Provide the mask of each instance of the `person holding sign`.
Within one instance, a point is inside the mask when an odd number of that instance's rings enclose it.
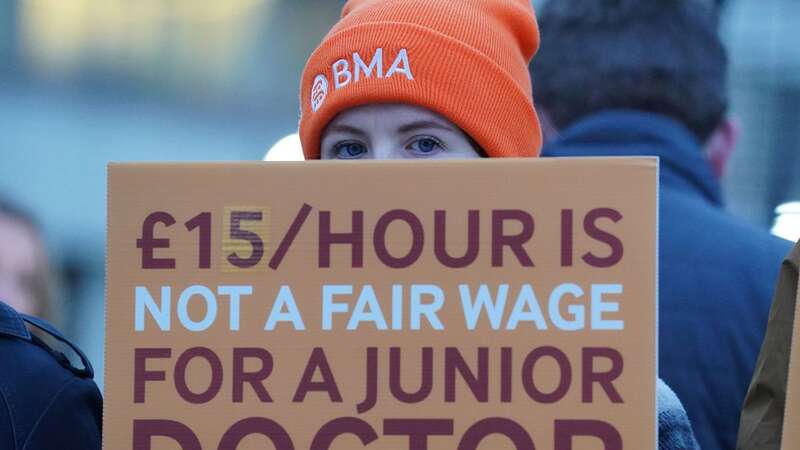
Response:
[[[301,102],[300,137],[306,159],[443,159],[493,157],[535,157],[539,155],[542,141],[539,121],[532,100],[528,64],[538,49],[539,35],[534,13],[528,0],[502,0],[460,2],[419,0],[405,1],[350,0],[344,7],[341,18],[310,57],[301,79]],[[668,387],[659,380],[658,389],[660,449],[692,449],[698,447],[691,426],[680,402]]]
[[[538,119],[531,100],[531,86],[526,64],[537,50],[539,38],[533,11],[526,0],[481,2],[351,1],[344,6],[342,17],[311,56],[302,76],[300,136],[306,159],[391,159],[416,157],[457,158],[487,156],[523,157],[537,156],[542,142]]]

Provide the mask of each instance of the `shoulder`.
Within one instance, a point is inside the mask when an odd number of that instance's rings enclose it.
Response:
[[[733,268],[739,265],[741,270],[755,274],[761,274],[773,281],[780,265],[791,249],[792,244],[788,241],[771,235],[767,230],[752,225],[719,207],[710,204],[696,197],[665,189],[661,227],[664,236],[669,242],[665,242],[661,249],[669,254],[676,251],[681,254],[690,253],[704,261],[721,263],[723,267]],[[740,272],[739,276],[747,274]]]
[[[100,393],[92,379],[93,371],[87,358],[56,329],[42,320],[22,315],[0,301],[0,363],[3,367],[0,371],[0,448],[8,449],[65,447],[64,441],[71,441],[85,449],[99,448],[102,405]],[[29,327],[41,329],[43,335],[47,335],[71,348],[82,362],[82,367],[73,366],[65,355],[51,348],[30,331]]]
[[[659,441],[659,450],[698,449],[699,447],[685,409],[675,393],[660,379],[658,379],[657,388],[658,425]]]

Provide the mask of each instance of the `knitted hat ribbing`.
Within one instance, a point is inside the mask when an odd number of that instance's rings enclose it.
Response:
[[[320,136],[324,128],[338,113],[357,106],[376,103],[405,103],[425,107],[442,115],[460,127],[492,157],[538,155],[541,145],[541,131],[532,100],[528,64],[538,48],[539,36],[534,13],[529,0],[350,0],[343,8],[341,20],[334,26],[311,56],[304,70],[301,82],[301,104],[300,135],[306,159],[320,158]]]

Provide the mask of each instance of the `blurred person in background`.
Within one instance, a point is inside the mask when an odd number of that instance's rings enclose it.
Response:
[[[724,212],[719,180],[738,139],[738,125],[727,116],[728,98],[726,82],[727,54],[717,34],[718,12],[713,2],[697,0],[552,0],[539,13],[542,41],[540,53],[532,66],[533,86],[545,137],[544,156],[658,156],[660,160],[659,341],[659,374],[676,392],[685,405],[702,449],[734,449],[740,410],[763,339],[778,267],[791,245]]]
[[[55,290],[55,279],[51,271],[43,241],[40,236],[38,228],[31,215],[9,201],[0,198],[0,298],[19,312],[43,318],[56,323],[60,323],[59,310]]]
[[[540,124],[531,98],[531,83],[527,67],[539,44],[537,24],[529,1],[471,0],[436,1],[424,0],[386,1],[350,0],[344,7],[341,18],[309,58],[301,80],[301,116],[299,134],[306,159],[360,160],[433,159],[474,159],[484,157],[537,157],[541,146]],[[657,383],[659,431],[659,448],[663,450],[694,449],[697,444],[684,409],[675,394],[660,379]],[[452,15],[453,8],[459,8],[460,15]]]
[[[0,449],[16,449],[47,450],[51,449],[100,450],[101,440],[102,397],[93,380],[93,370],[86,356],[49,323],[39,317],[53,314],[52,280],[42,240],[30,216],[8,202],[0,201]],[[80,358],[83,367],[75,367],[65,355],[45,341],[58,341]]]

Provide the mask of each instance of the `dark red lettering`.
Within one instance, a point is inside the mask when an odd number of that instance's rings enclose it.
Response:
[[[170,240],[167,238],[154,238],[154,229],[156,224],[161,223],[168,227],[172,226],[176,222],[173,216],[166,212],[160,211],[152,213],[146,217],[142,225],[142,231],[141,238],[137,239],[136,244],[137,248],[141,249],[142,255],[141,265],[143,269],[175,269],[175,258],[158,258],[154,257],[154,249],[159,248],[170,248]]]
[[[561,267],[571,267],[573,264],[573,210],[569,209],[563,209],[561,212]]]
[[[136,348],[134,351],[134,403],[145,403],[145,381],[164,381],[166,378],[166,371],[150,371],[146,369],[146,361],[150,358],[171,358],[171,348]]]
[[[313,208],[309,205],[304,203],[301,207],[292,223],[274,253],[268,264],[271,269],[276,271],[295,239],[310,213]]]
[[[378,355],[378,348],[374,347],[367,348],[366,373],[366,392],[365,399],[356,406],[357,412],[362,414],[370,410],[375,406],[377,399]]]
[[[401,348],[397,347],[390,347],[389,379],[391,394],[398,400],[405,403],[417,403],[423,401],[430,395],[433,384],[433,347],[422,347],[422,361],[420,369],[420,388],[415,392],[411,393],[404,390],[401,384],[402,375],[401,364]]]
[[[456,402],[456,371],[461,375],[461,379],[465,382],[474,395],[476,400],[480,402],[488,402],[488,397],[489,374],[488,365],[488,361],[489,351],[488,347],[478,347],[477,352],[478,365],[477,375],[472,371],[458,349],[454,347],[447,347],[445,350],[445,402]]]
[[[554,426],[554,450],[572,450],[572,445],[573,437],[581,436],[598,438],[602,441],[604,450],[623,450],[622,438],[617,429],[611,425],[605,422],[594,420],[556,420]]]
[[[223,372],[222,362],[213,350],[205,347],[192,347],[183,352],[178,358],[175,365],[174,380],[176,390],[183,400],[195,404],[200,404],[209,402],[218,394],[222,386]],[[196,393],[190,390],[187,384],[187,369],[190,362],[197,357],[207,361],[211,370],[211,378],[209,382],[209,386],[202,392]]]
[[[534,263],[524,248],[524,244],[528,242],[533,236],[535,227],[533,217],[527,212],[520,210],[495,210],[492,214],[492,267],[503,267],[503,251],[504,247],[509,247],[517,258],[520,264],[524,267],[533,267]],[[516,221],[521,224],[522,229],[518,234],[512,235],[506,235],[504,232],[504,223],[508,221]]]
[[[622,397],[614,386],[613,382],[622,374],[624,363],[622,355],[615,349],[604,347],[598,347],[596,348],[584,348],[582,354],[582,399],[583,403],[592,403],[594,398],[593,395],[593,384],[598,383],[602,388],[613,403],[623,403]],[[597,358],[605,358],[611,361],[611,367],[608,371],[602,372],[594,372],[594,360]]]
[[[385,419],[383,433],[389,436],[408,436],[409,440],[408,450],[428,450],[428,438],[431,436],[453,436],[454,428],[453,420],[445,419]]]
[[[212,217],[210,212],[203,212],[185,223],[188,232],[198,228],[199,228],[198,251],[198,268],[203,269],[210,268],[211,254],[211,221]]]
[[[243,402],[244,383],[249,383],[261,402],[272,402],[270,395],[264,386],[263,381],[268,378],[273,369],[273,359],[270,352],[262,348],[252,347],[254,348],[233,348],[233,389],[232,398],[234,403],[239,403]],[[257,359],[260,363],[260,369],[253,371],[245,371],[245,359]]]
[[[169,438],[179,444],[182,450],[202,450],[201,445],[196,435],[185,425],[179,422],[170,420],[133,420],[133,450],[152,450],[152,437],[162,437]]]
[[[356,268],[363,267],[363,211],[352,211],[352,232],[335,233],[331,231],[331,211],[321,211],[319,215],[319,246],[318,253],[319,267],[324,268],[330,267],[330,260],[331,246],[335,244],[349,244],[351,247],[351,267]]]
[[[332,420],[322,426],[315,436],[310,446],[310,450],[328,450],[335,439],[342,434],[354,434],[361,442],[365,446],[378,439],[377,434],[369,424],[361,419],[348,417],[343,417]]]
[[[624,253],[623,243],[619,238],[612,234],[599,228],[596,223],[600,219],[606,218],[616,223],[622,219],[622,215],[619,211],[609,208],[597,208],[589,212],[584,219],[583,227],[587,235],[597,241],[605,243],[610,247],[611,251],[609,255],[604,257],[599,257],[589,252],[585,253],[582,258],[586,263],[593,267],[604,268],[613,266],[621,261]]]
[[[230,216],[230,222],[229,239],[244,241],[251,248],[248,256],[244,257],[235,252],[227,255],[227,261],[232,265],[238,268],[250,268],[255,266],[262,260],[264,253],[264,242],[258,234],[248,230],[241,229],[241,222],[246,221],[263,221],[263,215],[261,211],[231,211]]]
[[[501,402],[508,403],[512,401],[512,390],[513,382],[512,378],[513,372],[513,349],[510,347],[503,347],[501,350],[501,368],[500,372],[501,382]]]
[[[488,418],[477,422],[467,429],[462,438],[458,446],[458,450],[476,450],[483,439],[492,434],[499,434],[509,438],[517,450],[535,450],[534,444],[530,436],[521,425],[511,420],[504,418]]]
[[[303,402],[307,393],[312,391],[321,392],[327,392],[332,402],[342,402],[342,398],[326,357],[322,348],[316,346],[312,352],[293,399],[293,402]],[[318,368],[322,379],[316,382],[312,380]]]
[[[560,401],[567,393],[571,383],[572,375],[570,363],[565,353],[557,348],[549,346],[543,346],[533,350],[528,354],[523,363],[522,370],[522,381],[524,389],[530,398],[535,401],[541,403],[554,403]],[[559,365],[559,383],[555,389],[549,393],[541,392],[534,382],[534,369],[537,362],[544,357],[550,357]]]
[[[448,254],[446,245],[447,241],[446,210],[436,210],[434,213],[434,252],[438,261],[447,267],[452,268],[463,268],[468,266],[474,262],[478,256],[480,247],[480,219],[479,210],[471,210],[468,212],[467,235],[467,248],[464,255],[460,257],[453,257]]]
[[[408,267],[418,260],[422,253],[424,245],[424,230],[422,224],[418,218],[410,211],[402,209],[396,209],[387,212],[381,216],[375,226],[373,238],[373,243],[376,254],[379,260],[388,267],[393,268],[404,268]],[[407,223],[411,231],[411,247],[406,255],[399,257],[395,257],[389,253],[386,243],[386,233],[391,222],[400,221]]]
[[[217,450],[236,450],[239,444],[245,437],[256,434],[265,436],[271,441],[276,450],[294,450],[294,445],[289,435],[284,428],[276,422],[266,418],[258,417],[252,417],[238,421],[227,430],[223,436]]]

